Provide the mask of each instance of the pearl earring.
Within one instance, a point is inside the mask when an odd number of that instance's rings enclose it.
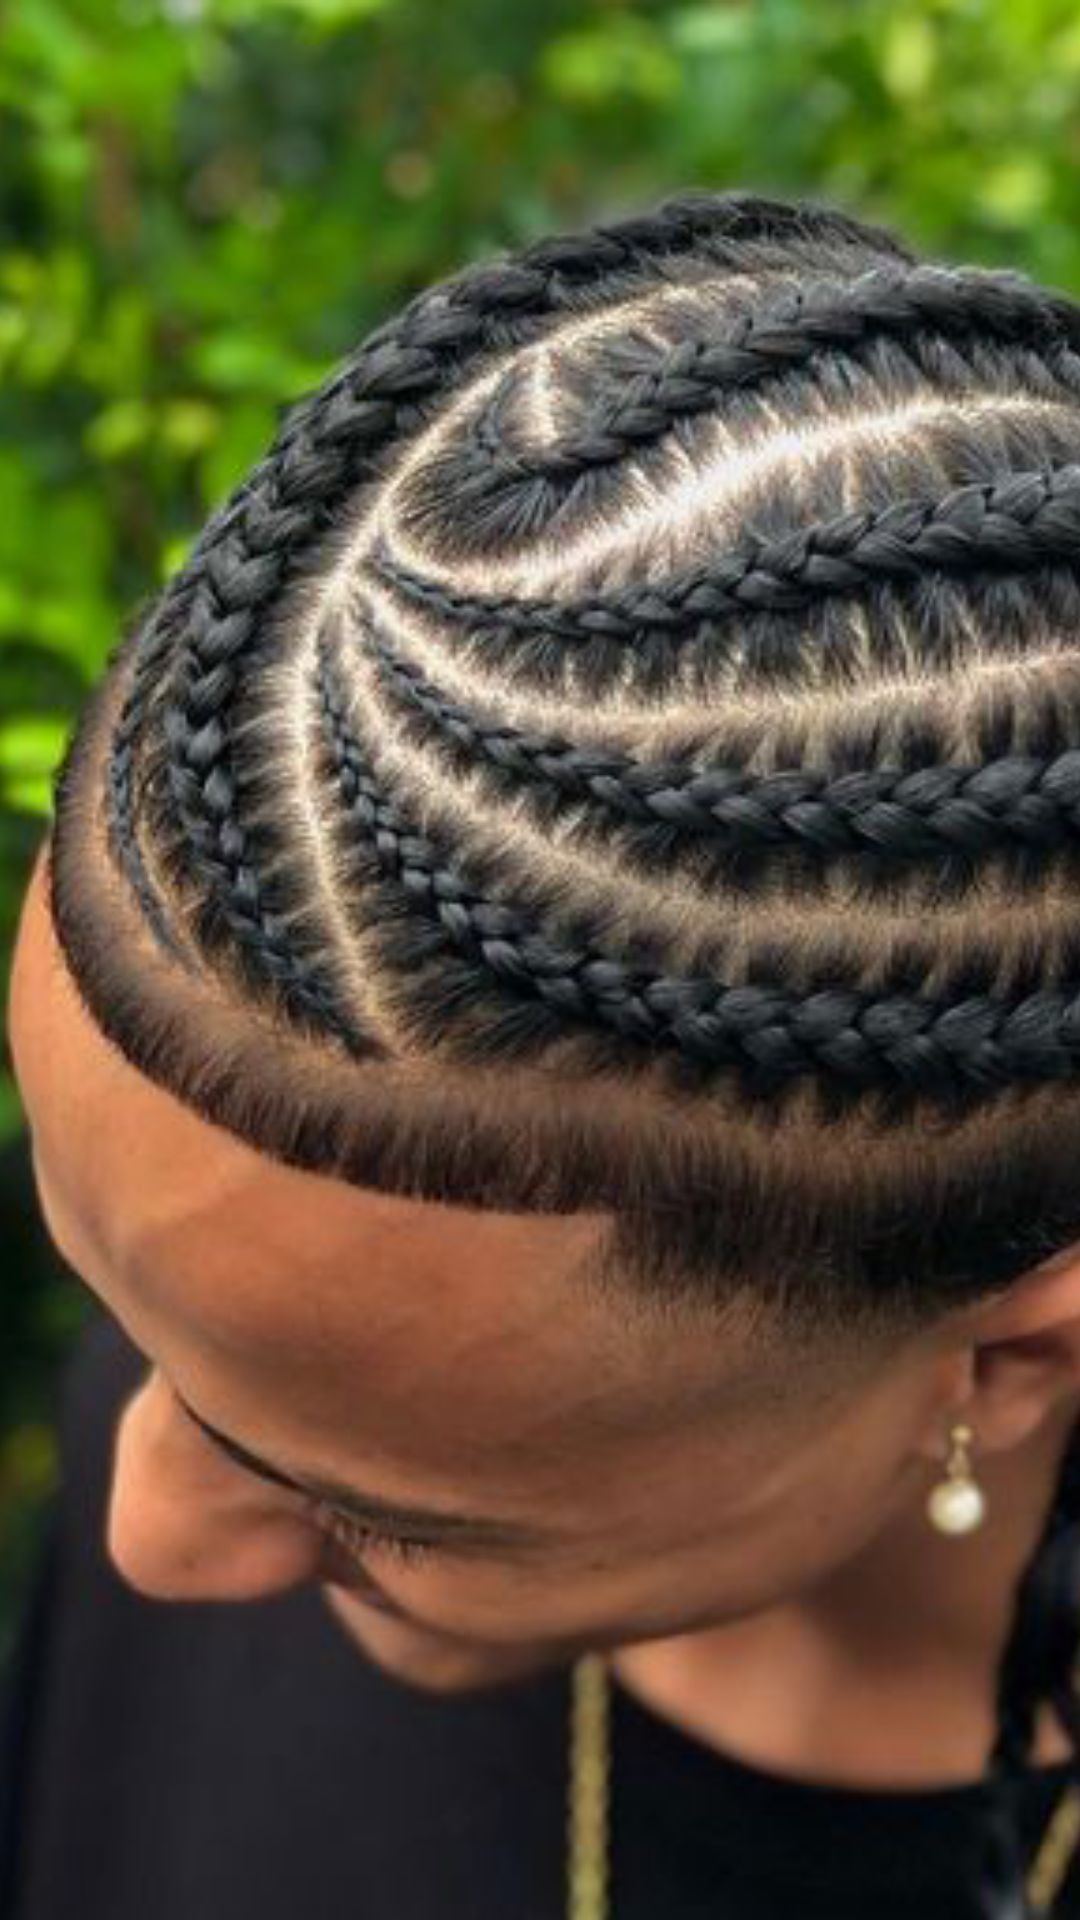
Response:
[[[932,1526],[944,1535],[963,1536],[976,1530],[983,1524],[987,1509],[985,1495],[972,1474],[970,1456],[973,1435],[971,1427],[957,1423],[950,1431],[944,1478],[932,1489],[927,1502],[927,1513]]]

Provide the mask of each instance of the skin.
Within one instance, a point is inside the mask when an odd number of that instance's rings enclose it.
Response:
[[[603,1648],[626,1685],[690,1731],[753,1760],[819,1778],[894,1786],[977,1777],[984,1763],[996,1667],[1016,1579],[1036,1537],[1069,1426],[1080,1411],[1080,1248],[1026,1277],[1006,1294],[899,1342],[811,1346],[743,1309],[668,1325],[585,1294],[573,1275],[604,1223],[596,1216],[537,1217],[482,1213],[380,1195],[280,1165],[207,1123],[130,1067],[90,1020],[69,978],[49,920],[42,854],[25,900],[13,971],[8,1034],[31,1131],[42,1210],[58,1249],[145,1355],[148,1371],[118,1423],[107,1547],[122,1578],[152,1599],[242,1601],[314,1583],[364,1654],[406,1682],[439,1692],[491,1684]],[[519,1540],[446,1539],[418,1558],[329,1532],[326,1512],[232,1459],[185,1409],[293,1477],[338,1481],[382,1500],[515,1526]],[[972,1425],[993,1523],[964,1543],[933,1535],[922,1511],[953,1419]],[[1055,1758],[1061,1743],[1044,1727],[1039,1752]]]

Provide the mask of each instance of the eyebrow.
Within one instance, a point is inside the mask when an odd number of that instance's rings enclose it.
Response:
[[[279,1468],[228,1436],[201,1416],[173,1386],[172,1391],[187,1415],[209,1440],[237,1465],[275,1485],[320,1500],[359,1521],[389,1534],[419,1535],[449,1544],[506,1547],[537,1545],[544,1537],[539,1530],[514,1521],[399,1505],[356,1490],[334,1480],[317,1478]]]

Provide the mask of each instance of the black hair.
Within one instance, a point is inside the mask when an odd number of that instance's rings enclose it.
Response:
[[[751,1294],[815,1328],[921,1321],[1002,1287],[1080,1234],[1080,921],[1072,911],[1079,871],[1080,306],[1018,274],[923,261],[894,234],[829,207],[746,194],[687,193],[635,216],[544,240],[421,292],[288,414],[269,453],[203,530],[188,561],[120,644],[72,742],[59,779],[49,878],[56,931],[90,1014],[136,1066],[201,1112],[281,1160],[386,1191],[476,1206],[610,1215],[606,1282],[665,1305]],[[1061,1691],[1013,1643],[994,1776],[1009,1779],[1027,1762],[1035,1702]]]

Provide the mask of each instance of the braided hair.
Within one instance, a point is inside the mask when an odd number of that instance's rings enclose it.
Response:
[[[604,1282],[664,1305],[750,1290],[810,1324],[923,1320],[1003,1286],[1080,1235],[1080,918],[1080,306],[1020,275],[921,260],[892,232],[811,202],[697,192],[467,269],[416,296],[283,418],[276,440],[116,649],[72,739],[58,781],[49,883],[57,932],[88,1011],[133,1064],[206,1116],[283,1161],[390,1192],[486,1208],[611,1214]],[[1080,1565],[1080,1474],[1068,1466],[1021,1593],[1005,1660],[992,1776],[1005,1793],[1027,1766],[1039,1703],[1068,1707]],[[1016,1866],[997,1843],[986,1912],[1019,1914]]]

